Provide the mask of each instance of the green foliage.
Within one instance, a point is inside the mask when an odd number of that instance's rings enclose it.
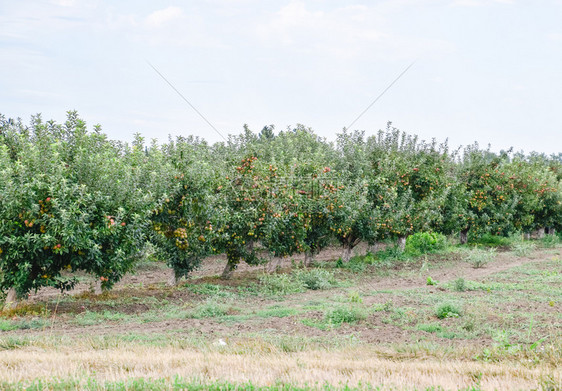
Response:
[[[444,249],[447,245],[447,241],[446,237],[442,234],[437,233],[433,232],[420,232],[409,236],[406,241],[405,251],[413,255],[418,255],[435,252]]]
[[[337,285],[337,281],[336,281],[333,273],[327,270],[319,269],[308,269],[310,270],[300,269],[302,270],[297,270],[294,274],[295,279],[301,282],[306,289],[314,290],[318,290],[327,289],[333,287]]]
[[[526,256],[528,256],[532,251],[536,249],[536,244],[532,242],[528,241],[520,241],[513,243],[512,248],[516,255],[521,257]]]
[[[207,255],[225,254],[228,262],[224,277],[228,277],[241,261],[256,266],[273,258],[305,253],[309,259],[331,243],[339,242],[346,251],[338,266],[356,272],[446,248],[446,235],[461,231],[474,243],[490,247],[513,245],[516,252],[527,255],[531,249],[507,236],[546,227],[562,231],[562,165],[559,158],[533,154],[494,153],[473,144],[463,150],[462,156],[449,150],[447,143],[425,142],[390,125],[375,136],[344,130],[333,145],[302,125],[276,134],[272,126],[266,126],[256,135],[245,125],[243,132],[223,143],[209,144],[195,137],[179,137],[161,145],[147,145],[139,134],[131,144],[109,140],[97,125],[91,132],[75,112],[69,112],[63,125],[34,116],[29,126],[0,116],[0,289],[4,293],[14,287],[21,298],[33,290],[49,286],[68,291],[76,284],[76,272],[85,272],[102,281],[103,288],[109,289],[145,255],[148,242],[153,256],[166,262],[175,272],[176,279],[188,276]],[[263,282],[272,293],[325,288],[334,284],[324,272],[316,271]],[[361,242],[395,241],[407,237],[405,251],[390,247],[376,254],[349,259],[352,250]],[[467,259],[478,268],[490,260],[490,256],[475,253]],[[542,240],[545,246],[556,246],[554,235]]]
[[[495,235],[489,233],[485,233],[479,237],[471,237],[469,241],[473,244],[481,245],[487,247],[502,247],[509,246],[513,241],[508,237],[501,236]]]
[[[0,291],[15,288],[20,297],[45,286],[51,286],[63,290],[71,289],[77,280],[67,273],[82,270],[102,279],[102,287],[109,288],[134,266],[144,245],[148,214],[155,200],[145,173],[151,163],[151,155],[157,157],[159,152],[155,150],[146,155],[145,151],[109,142],[98,128],[89,133],[84,122],[73,112],[69,112],[66,123],[61,125],[51,122],[44,123],[39,116],[34,118],[30,128],[12,126],[10,122],[2,122],[0,126],[4,137],[0,138],[0,175],[3,179],[0,190]],[[159,184],[168,178],[160,174],[157,180]]]
[[[305,291],[305,288],[303,282],[294,278],[294,277],[288,274],[265,274],[259,277],[259,281],[261,285],[261,289],[267,294],[272,295],[285,295],[293,293],[297,293]]]
[[[438,283],[439,282],[435,280],[431,277],[427,277],[426,284],[429,286],[437,285]]]
[[[220,303],[214,300],[209,300],[204,303],[198,306],[197,306],[195,310],[189,312],[188,317],[197,319],[202,318],[219,317],[227,315],[231,310],[231,308],[223,303]]]
[[[355,323],[362,320],[366,319],[367,315],[366,311],[363,308],[355,306],[340,306],[328,311],[325,315],[325,320],[331,324],[336,326],[340,325],[344,323]]]
[[[373,265],[377,263],[377,261],[374,256],[370,253],[363,256],[355,256],[350,259],[348,263],[344,263],[340,257],[336,263],[336,267],[346,269],[351,271],[355,273],[360,273],[365,271],[367,267]]]
[[[319,269],[300,269],[290,274],[263,274],[259,279],[263,291],[268,294],[275,295],[284,295],[294,293],[303,292],[308,289],[315,290],[327,289],[338,285],[333,273],[327,270]]]
[[[450,303],[443,303],[438,306],[435,311],[435,315],[440,319],[450,318],[454,318],[458,317],[462,315],[462,312],[460,308],[454,304]]]
[[[434,333],[437,332],[442,331],[442,326],[437,323],[433,323],[429,324],[418,324],[416,329],[430,333]]]
[[[454,288],[455,291],[459,292],[463,292],[467,290],[468,288],[466,284],[466,282],[464,278],[458,278],[453,282]]]
[[[559,246],[562,242],[562,241],[559,236],[551,234],[547,235],[545,235],[540,241],[541,245],[546,248],[554,248]]]

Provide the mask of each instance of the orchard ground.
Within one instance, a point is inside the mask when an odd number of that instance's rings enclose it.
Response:
[[[76,289],[65,296],[45,288],[14,310],[5,311],[0,319],[0,389],[309,389],[478,390],[558,390],[562,389],[562,248],[558,245],[546,247],[545,242],[535,241],[534,245],[501,247],[483,267],[475,268],[467,260],[472,248],[451,246],[438,253],[409,258],[386,249],[373,257],[356,256],[348,265],[336,261],[341,251],[333,248],[320,254],[313,268],[302,268],[300,257],[279,262],[276,273],[263,273],[268,266],[241,265],[229,281],[218,278],[226,262],[221,257],[207,259],[193,276],[176,287],[166,286],[170,271],[160,262],[144,261],[134,275],[128,275],[110,291],[97,296],[89,292],[90,277],[84,276]]]

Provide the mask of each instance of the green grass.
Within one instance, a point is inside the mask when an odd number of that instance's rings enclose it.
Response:
[[[46,327],[50,324],[50,320],[45,318],[36,318],[16,320],[9,320],[0,318],[0,331],[26,330],[27,329],[41,329]]]
[[[102,312],[97,312],[88,310],[78,315],[77,314],[74,320],[75,323],[81,326],[88,326],[103,323],[108,321],[113,322],[124,322],[131,321],[136,317],[122,313],[105,310]]]
[[[295,315],[300,312],[297,309],[289,307],[279,306],[272,306],[268,308],[257,312],[256,311],[256,316],[263,318],[276,317],[280,318]]]
[[[344,384],[337,386],[328,384],[305,386],[298,386],[281,382],[273,385],[263,386],[255,385],[251,382],[241,383],[234,383],[226,381],[204,381],[177,376],[172,379],[132,378],[121,381],[103,381],[92,378],[74,379],[76,378],[62,379],[55,378],[49,379],[37,379],[29,382],[13,383],[4,382],[0,383],[0,389],[8,391],[31,391],[54,390],[58,391],[73,390],[104,391],[164,391],[173,390],[196,391],[306,391],[318,390],[331,391],[341,390],[348,391],[374,389],[369,385],[358,387],[351,387]]]

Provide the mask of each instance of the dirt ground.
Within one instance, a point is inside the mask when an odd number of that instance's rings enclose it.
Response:
[[[209,338],[238,338],[264,332],[276,335],[296,335],[305,337],[338,338],[344,335],[357,335],[364,343],[406,343],[411,341],[411,331],[399,325],[388,323],[383,316],[370,315],[366,322],[354,324],[343,324],[340,328],[323,330],[303,324],[302,317],[294,316],[261,318],[254,317],[238,322],[222,322],[212,318],[163,319],[144,323],[110,321],[86,326],[73,324],[70,316],[89,311],[99,312],[116,310],[129,315],[142,314],[154,307],[141,300],[147,297],[166,302],[177,303],[189,308],[201,303],[201,298],[190,290],[165,287],[170,271],[160,263],[145,264],[136,274],[126,276],[109,292],[105,293],[104,300],[69,301],[60,299],[60,293],[51,289],[45,289],[30,298],[31,303],[47,303],[54,315],[48,328],[11,331],[12,334],[29,335],[63,335],[68,336],[125,334],[129,333],[144,334],[173,332],[178,335],[203,336]],[[403,276],[399,276],[401,271],[390,276],[366,275],[359,278],[352,290],[360,292],[379,292],[375,295],[366,295],[362,300],[366,307],[391,301],[394,307],[414,308],[419,304],[416,299],[385,292],[415,289],[420,289],[424,295],[440,294],[443,288],[427,285],[427,275],[423,273],[407,273],[407,267]],[[535,264],[547,261],[550,255],[543,251],[536,251],[529,257],[514,257],[512,252],[498,253],[494,262],[484,268],[475,268],[460,259],[458,254],[443,255],[432,261],[431,278],[444,283],[461,277],[467,280],[480,281],[489,276],[527,264]],[[243,286],[264,270],[264,266],[252,267],[242,263],[230,281],[223,281],[218,278],[226,262],[224,258],[215,257],[206,260],[187,282],[193,284],[210,283],[228,286]],[[239,308],[257,310],[276,305],[298,308],[304,303],[311,303],[329,300],[339,293],[332,289],[325,291],[309,291],[280,300],[264,297],[252,297],[240,299],[231,315],[238,315]],[[337,259],[340,254],[340,249],[332,248],[322,253],[315,259],[319,262]],[[83,283],[67,294],[88,298],[89,283]],[[306,315],[311,322],[320,321],[325,314],[321,311],[308,311]],[[456,342],[459,344],[490,344],[490,337]],[[514,305],[514,311],[536,309],[537,303],[522,303]],[[289,268],[302,260],[297,257],[292,260],[281,260],[280,268]],[[558,311],[544,303],[543,311]],[[423,261],[419,260],[410,267],[417,270]],[[133,303],[124,299],[130,297],[138,298]],[[117,309],[107,301],[119,302]],[[485,294],[481,292],[472,292],[473,297]],[[431,335],[429,339],[440,340],[437,336]],[[343,295],[347,289],[339,289]]]

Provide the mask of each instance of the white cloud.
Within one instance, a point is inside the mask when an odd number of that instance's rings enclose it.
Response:
[[[487,6],[491,5],[495,3],[508,4],[513,4],[513,0],[456,0],[451,4],[454,6],[475,7]]]
[[[548,39],[554,41],[562,41],[562,34],[558,33],[551,33],[547,35],[547,37]]]
[[[76,0],[51,0],[51,4],[52,2],[53,4],[65,7],[71,7],[75,5],[76,5]]]
[[[158,10],[152,13],[146,18],[146,22],[148,26],[159,27],[167,24],[172,21],[183,19],[185,15],[184,14],[182,8],[171,6],[164,9]]]
[[[368,17],[366,13],[368,8],[364,6],[351,6],[325,11],[317,11],[309,10],[303,1],[293,1],[279,10],[271,19],[259,24],[256,32],[264,44],[274,46],[278,44],[299,47],[302,51],[317,50],[325,53],[348,57],[352,57],[368,43],[375,43],[385,36],[373,26],[373,19]]]

